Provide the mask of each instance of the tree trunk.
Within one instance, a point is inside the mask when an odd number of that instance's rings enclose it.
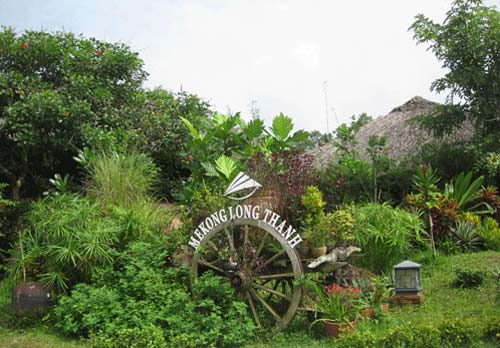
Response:
[[[436,255],[436,249],[435,245],[433,229],[433,225],[432,216],[430,212],[429,213],[429,226],[430,230],[431,244],[433,252],[434,258]]]

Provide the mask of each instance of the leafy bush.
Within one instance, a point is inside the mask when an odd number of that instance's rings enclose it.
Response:
[[[356,223],[354,230],[355,241],[365,255],[359,259],[359,263],[363,266],[377,273],[388,271],[393,265],[407,257],[412,248],[415,243],[421,243],[425,234],[422,222],[418,216],[414,214],[398,208],[393,208],[386,204],[369,203],[363,206],[354,206],[353,213]]]
[[[117,332],[116,336],[110,335],[100,335],[92,336],[89,341],[91,347],[94,348],[167,348],[167,343],[163,335],[163,330],[159,327],[151,325],[150,326],[122,329]]]
[[[485,217],[482,221],[480,226],[477,227],[477,232],[482,239],[485,248],[492,250],[500,251],[500,229],[498,223],[495,219],[489,217]]]
[[[172,268],[164,267],[168,256],[162,243],[133,242],[120,256],[120,262],[113,268],[108,267],[97,274],[92,285],[78,284],[69,296],[63,296],[55,309],[56,326],[65,333],[87,336],[92,333],[106,342],[110,343],[113,348],[122,347],[118,341],[132,339],[134,330],[138,330],[137,343],[146,338],[149,331],[154,332],[150,347],[160,347],[164,343],[157,334],[160,327],[167,346],[184,347],[227,347],[245,343],[253,334],[254,322],[248,317],[246,305],[232,298],[233,289],[219,278],[208,273],[198,278],[194,285],[192,294],[188,291],[189,269],[185,267]]]
[[[484,273],[479,271],[465,270],[459,270],[461,269],[455,271],[456,276],[454,282],[453,280],[453,285],[459,288],[471,288],[480,286],[484,280]]]

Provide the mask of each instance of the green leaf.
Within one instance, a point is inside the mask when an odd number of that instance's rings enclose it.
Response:
[[[293,123],[291,118],[287,116],[286,117],[283,113],[279,113],[281,114],[277,116],[273,119],[271,130],[274,136],[280,141],[286,141],[286,140],[290,134],[290,133],[293,129]]]
[[[208,176],[213,177],[217,177],[218,175],[217,171],[211,163],[203,162],[201,164],[204,169],[205,169],[207,177]]]
[[[309,137],[309,133],[305,131],[301,130],[300,130],[296,132],[289,138],[289,142],[294,143],[298,143],[302,142],[307,141]]]
[[[216,160],[215,165],[216,163],[216,169],[220,172],[229,180],[233,175],[237,168],[236,162],[233,159],[228,157],[224,155],[222,155]]]
[[[215,125],[220,126],[227,122],[229,120],[230,116],[227,116],[222,114],[216,113],[212,118],[213,121]]]
[[[181,116],[180,117],[181,119],[188,129],[195,140],[199,140],[199,141],[203,140],[203,139],[196,129],[194,127],[191,122],[187,119]]]
[[[256,119],[251,121],[250,121],[243,130],[247,137],[249,141],[251,141],[256,138],[260,137],[263,133],[265,126],[264,127],[264,122],[260,119]]]

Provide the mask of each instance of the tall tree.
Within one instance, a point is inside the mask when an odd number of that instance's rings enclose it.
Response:
[[[0,176],[10,184],[11,195],[14,200],[20,200],[24,187],[34,186],[39,177],[47,177],[58,171],[66,172],[67,167],[73,164],[71,157],[80,148],[88,144],[96,129],[111,130],[120,127],[122,120],[122,112],[134,99],[134,95],[140,88],[146,76],[141,59],[125,45],[105,43],[94,39],[88,39],[68,33],[54,33],[27,31],[20,34],[9,28],[4,28],[0,33]]]
[[[427,43],[442,65],[446,72],[444,76],[434,81],[431,86],[431,90],[438,92],[448,92],[447,103],[436,108],[432,114],[421,119],[424,126],[433,130],[436,135],[440,136],[450,132],[468,118],[474,123],[480,135],[484,136],[497,135],[500,130],[500,14],[495,7],[484,6],[481,0],[455,0],[442,25],[433,21],[421,14],[417,15],[410,29],[414,32],[414,36],[418,43]]]

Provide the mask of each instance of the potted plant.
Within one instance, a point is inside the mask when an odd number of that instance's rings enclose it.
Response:
[[[317,316],[321,316],[312,322],[311,327],[319,322],[323,322],[325,335],[329,337],[337,337],[344,332],[349,332],[353,331],[357,323],[356,319],[359,315],[360,309],[365,307],[365,304],[361,301],[357,295],[359,288],[352,289],[348,289],[340,287],[335,284],[326,288],[326,291],[316,284],[315,289],[315,293],[316,297],[314,303],[314,310]]]
[[[389,304],[392,294],[393,288],[389,286],[389,282],[387,277],[381,276],[377,276],[373,278],[373,285],[374,289],[372,297],[372,302],[371,304],[375,311],[381,311],[385,314],[389,309]]]
[[[304,208],[304,219],[302,222],[302,233],[304,237],[305,243],[311,250],[311,255],[314,257],[318,257],[326,254],[327,248],[327,240],[329,236],[328,222],[323,211],[325,203],[323,200],[323,195],[316,186],[308,186],[302,196],[301,201]]]

